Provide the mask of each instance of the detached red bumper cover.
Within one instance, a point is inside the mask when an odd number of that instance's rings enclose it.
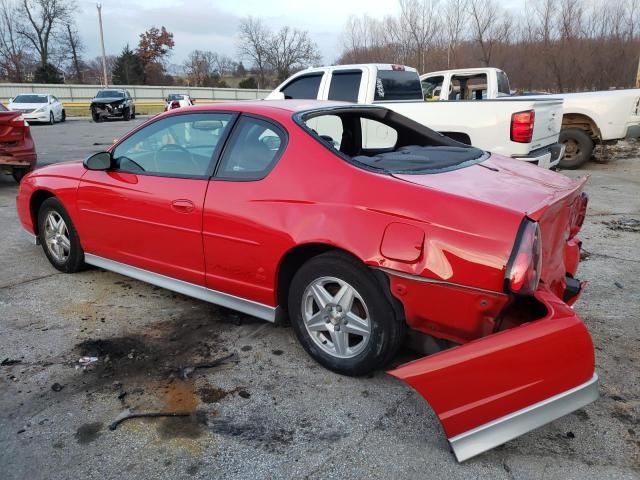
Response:
[[[424,397],[438,416],[458,461],[463,461],[591,403],[598,398],[598,378],[594,371],[594,350],[591,338],[584,324],[571,308],[542,286],[535,295],[537,299],[544,304],[548,311],[546,317],[465,344],[404,365],[388,373],[406,382]]]

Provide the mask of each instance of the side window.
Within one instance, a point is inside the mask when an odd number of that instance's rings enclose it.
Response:
[[[428,77],[421,81],[422,85],[424,100],[427,101],[435,101],[439,100],[441,95],[442,85],[444,81],[444,76],[436,76],[432,77]]]
[[[361,118],[362,142],[362,149],[391,149],[396,146],[398,138],[398,132],[393,128],[375,120],[365,118]]]
[[[323,115],[306,120],[306,125],[310,128],[324,141],[331,146],[338,150],[340,150],[341,145],[344,140],[343,135],[343,126],[341,118],[336,115]]]
[[[209,168],[213,154],[232,116],[228,113],[203,113],[197,114],[174,115],[164,118],[145,127],[126,139],[114,149],[113,154],[117,170],[126,172],[144,174],[156,174],[170,176],[192,176],[201,177],[208,176]]]
[[[285,136],[281,129],[270,123],[253,117],[242,116],[235,127],[216,174],[216,178],[246,180],[258,180],[264,178],[274,165],[285,146]]]
[[[319,88],[323,73],[319,73],[317,74],[305,75],[295,79],[290,82],[281,90],[285,97],[285,99],[317,99]]]
[[[328,97],[329,100],[345,101],[350,102],[357,102],[362,75],[362,71],[358,70],[353,71],[333,72],[331,79]]]

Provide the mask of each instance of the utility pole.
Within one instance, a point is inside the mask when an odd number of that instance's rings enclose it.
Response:
[[[105,52],[104,41],[102,21],[101,10],[102,6],[99,2],[95,5],[97,6],[99,23],[99,28],[101,44],[102,54],[102,66],[103,70],[104,86],[108,88],[108,82],[106,62],[106,56]]]

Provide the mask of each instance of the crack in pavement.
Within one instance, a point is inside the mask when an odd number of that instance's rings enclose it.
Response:
[[[25,280],[11,284],[0,286],[0,290],[15,287],[34,282],[54,276],[59,275],[60,275],[60,272],[56,273],[53,273],[38,277],[30,279]]]

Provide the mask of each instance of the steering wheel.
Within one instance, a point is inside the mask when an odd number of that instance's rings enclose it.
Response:
[[[159,152],[166,151],[180,151],[185,153],[188,155],[189,161],[194,170],[194,172],[198,172],[200,169],[200,167],[194,159],[192,154],[186,148],[181,145],[173,143],[169,143],[171,144],[166,144],[162,145],[159,149],[154,152],[154,163],[158,169],[158,164],[157,157]]]

